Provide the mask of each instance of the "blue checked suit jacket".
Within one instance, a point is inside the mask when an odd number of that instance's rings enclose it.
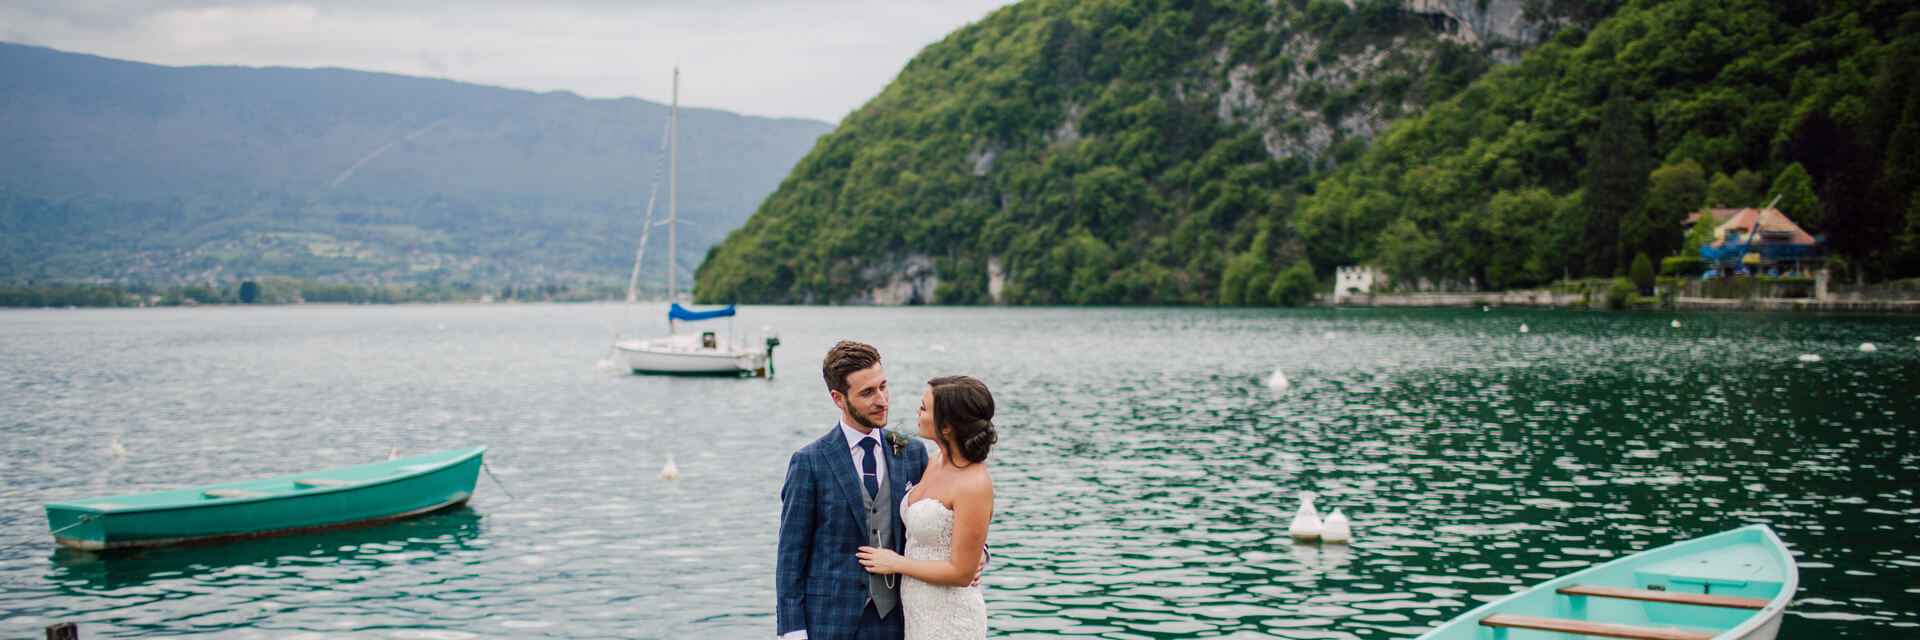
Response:
[[[781,494],[782,506],[776,564],[777,634],[806,628],[810,640],[840,640],[854,637],[868,597],[868,574],[854,554],[868,542],[862,488],[846,442],[837,424],[827,434],[792,455]],[[906,495],[906,483],[918,480],[927,464],[927,452],[922,442],[912,437],[897,457],[885,439],[874,451],[885,458],[890,495],[895,504]],[[904,547],[905,532],[897,505],[893,520],[893,549],[900,552]],[[885,620],[895,638],[903,636],[902,616],[897,608]]]

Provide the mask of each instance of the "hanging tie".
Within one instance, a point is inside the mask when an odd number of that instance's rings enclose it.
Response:
[[[879,489],[877,478],[877,463],[874,449],[877,444],[877,440],[872,438],[864,438],[857,443],[863,448],[865,454],[862,464],[862,478],[865,489],[870,497],[877,497]]]

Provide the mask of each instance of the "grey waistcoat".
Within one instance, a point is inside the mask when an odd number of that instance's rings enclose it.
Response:
[[[879,496],[868,496],[863,486],[859,490],[867,516],[868,539],[871,546],[894,550],[892,527],[895,509],[892,501],[889,482],[880,482],[878,486]],[[897,588],[900,575],[869,574],[869,603],[874,605],[880,617],[884,618],[897,607],[899,598]],[[889,444],[882,442],[873,449],[872,455],[881,456]],[[897,471],[889,467],[889,473]]]

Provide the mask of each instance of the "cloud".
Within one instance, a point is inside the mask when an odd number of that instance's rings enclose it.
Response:
[[[757,115],[811,118],[835,122],[879,92],[922,47],[1006,4],[1009,0],[828,0],[809,2],[617,2],[610,0],[569,0],[532,5],[498,0],[456,2],[347,0],[338,2],[100,0],[88,2],[21,0],[0,5],[0,19],[10,40],[64,50],[169,65],[337,67],[442,78],[541,91],[564,90],[590,97],[636,97],[665,103],[670,98],[672,69],[682,68],[682,103]]]

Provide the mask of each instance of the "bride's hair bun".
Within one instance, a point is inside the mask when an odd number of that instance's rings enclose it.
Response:
[[[933,415],[936,428],[951,430],[951,443],[942,443],[967,461],[977,463],[986,460],[997,439],[997,432],[991,420],[995,410],[994,400],[985,384],[969,376],[946,376],[930,380],[928,384],[933,390]]]

